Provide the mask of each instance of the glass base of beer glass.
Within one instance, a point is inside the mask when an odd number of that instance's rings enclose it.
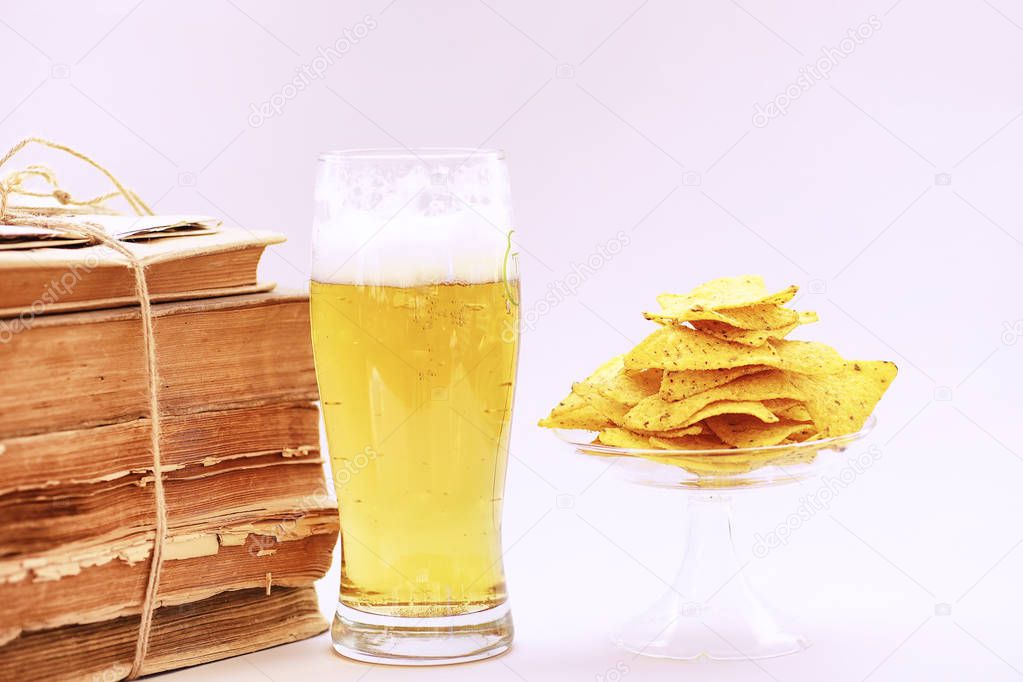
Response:
[[[513,627],[509,604],[505,603],[494,608],[463,615],[425,618],[387,616],[368,613],[338,604],[331,631],[334,650],[343,656],[368,663],[416,666],[440,665],[474,661],[499,655],[509,649],[513,638]]]

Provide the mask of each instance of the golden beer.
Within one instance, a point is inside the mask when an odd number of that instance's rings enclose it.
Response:
[[[465,614],[503,605],[506,595],[502,564],[500,527],[517,351],[517,282],[445,283],[405,287],[311,282],[312,335],[320,394],[341,517],[342,566],[341,603],[357,610],[390,616],[433,617]]]

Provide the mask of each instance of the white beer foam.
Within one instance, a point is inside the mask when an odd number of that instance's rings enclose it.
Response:
[[[317,225],[313,254],[312,277],[316,282],[331,283],[412,286],[436,283],[487,283],[501,280],[508,238],[496,227],[477,215],[463,213],[434,216],[396,216],[388,222],[375,215],[348,212],[335,224]]]
[[[503,167],[467,165],[453,168],[441,165],[428,168],[419,165],[386,174],[375,169],[324,169],[317,182],[317,203],[313,243],[312,280],[324,283],[407,286],[441,283],[484,283],[502,280],[511,220],[507,180]],[[509,257],[508,276],[515,277],[514,266]]]

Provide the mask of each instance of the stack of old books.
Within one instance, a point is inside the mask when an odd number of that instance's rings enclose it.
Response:
[[[308,300],[304,294],[278,293],[256,282],[256,266],[266,246],[282,240],[272,234],[223,229],[125,243],[148,265],[160,383],[161,456],[168,523],[144,674],[204,662],[310,636],[326,629],[311,585],[327,571],[337,534],[336,508],[325,482],[319,448],[317,396],[308,330]],[[157,532],[143,329],[131,270],[108,248],[15,235],[0,245],[0,529],[0,679],[123,678],[132,666]]]

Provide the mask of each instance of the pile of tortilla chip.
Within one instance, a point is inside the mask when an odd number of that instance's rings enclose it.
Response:
[[[715,279],[686,294],[659,295],[660,312],[643,313],[660,326],[627,354],[609,360],[583,381],[540,422],[541,427],[597,431],[596,443],[623,448],[664,451],[664,458],[648,452],[647,458],[679,465],[696,473],[717,474],[746,471],[793,455],[783,447],[771,453],[726,452],[730,450],[803,443],[859,432],[898,371],[892,362],[846,360],[833,348],[823,343],[785,339],[797,326],[817,321],[817,313],[796,311],[786,306],[797,293],[796,285],[771,293],[760,276],[746,276]],[[720,451],[712,458],[694,456],[708,450]]]

